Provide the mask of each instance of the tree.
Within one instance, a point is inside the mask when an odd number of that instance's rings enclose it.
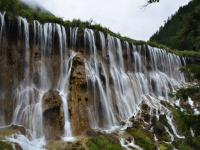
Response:
[[[155,2],[159,2],[159,0],[148,0],[148,2],[147,0],[148,4],[155,3]]]

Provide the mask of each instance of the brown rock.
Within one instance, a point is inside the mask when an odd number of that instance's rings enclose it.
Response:
[[[64,131],[64,114],[62,104],[62,100],[58,92],[50,90],[50,91],[46,93],[43,97],[43,105],[42,103],[43,109],[43,117],[44,133],[47,140],[55,140],[62,136]]]
[[[0,140],[4,139],[5,137],[10,136],[16,134],[21,134],[26,135],[26,129],[22,126],[13,125],[3,128],[0,129]]]
[[[84,59],[83,57],[79,52],[74,59],[71,76],[70,85],[69,90],[70,88],[69,101],[69,108],[71,116],[71,122],[73,130],[73,134],[78,135],[84,134],[89,128],[88,112],[87,110],[88,102],[87,83],[86,75],[85,70]]]

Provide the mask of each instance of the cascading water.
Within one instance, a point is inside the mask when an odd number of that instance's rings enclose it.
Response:
[[[53,90],[58,91],[62,101],[62,106],[64,114],[64,125],[63,140],[73,140],[73,126],[71,123],[70,108],[68,103],[70,88],[71,73],[73,70],[73,60],[76,56],[76,50],[84,57],[84,64],[87,80],[87,86],[82,86],[88,89],[89,99],[85,98],[88,103],[88,114],[83,114],[89,117],[91,128],[109,131],[120,128],[122,122],[126,122],[130,117],[135,116],[140,112],[140,104],[144,102],[153,109],[162,110],[161,113],[167,114],[167,119],[173,130],[171,131],[177,138],[184,138],[177,133],[173,124],[170,112],[160,104],[160,100],[169,100],[168,93],[185,83],[184,75],[178,71],[182,64],[181,58],[162,49],[152,47],[145,45],[135,45],[127,42],[123,42],[119,39],[110,35],[106,35],[102,32],[96,32],[90,29],[84,29],[84,53],[78,51],[77,40],[80,47],[82,39],[78,39],[80,30],[78,27],[72,27],[68,30],[62,25],[51,23],[46,23],[42,24],[36,20],[30,25],[25,18],[19,17],[18,21],[19,31],[20,55],[20,61],[19,65],[21,69],[19,83],[15,88],[14,101],[14,110],[11,124],[23,125],[28,131],[27,137],[20,135],[7,138],[9,141],[19,143],[23,149],[42,149],[45,142],[45,137],[43,121],[43,97],[48,91]],[[4,14],[0,14],[0,45],[2,43],[5,30]],[[0,125],[7,125],[4,120],[4,113],[0,110]],[[0,93],[1,98],[5,97],[2,89]],[[132,140],[131,147],[137,147]],[[69,51],[70,46],[74,51]],[[123,138],[120,142],[124,143]],[[170,131],[166,128],[169,133]]]
[[[3,38],[3,35],[5,25],[4,16],[5,18],[5,13],[1,14],[0,12],[0,47],[1,47],[3,40],[2,36]],[[3,111],[0,110],[0,126],[6,125],[5,124],[5,120],[4,116],[5,116]],[[3,91],[3,87],[1,90],[0,88],[0,102],[1,102],[3,98],[4,100],[5,95]],[[1,49],[0,51],[0,55],[2,53]]]
[[[79,29],[78,27],[77,27],[72,28],[71,26],[70,31],[70,44],[73,49],[75,49],[76,48],[77,38],[78,33]]]
[[[85,32],[85,45],[89,45],[90,53],[90,59],[86,61],[86,67],[88,79],[88,83],[91,84],[90,89],[92,86],[92,92],[89,90],[92,94],[93,103],[90,107],[92,113],[91,118],[92,125],[94,128],[111,129],[119,125],[121,121],[125,121],[134,115],[136,115],[139,109],[139,105],[144,101],[152,107],[158,109],[160,101],[157,99],[163,99],[168,100],[168,93],[185,82],[183,74],[179,72],[179,69],[182,65],[181,60],[178,56],[168,53],[164,50],[150,47],[151,46],[145,47],[137,46],[132,45],[132,49],[126,42],[124,48],[120,40],[109,35],[107,35],[107,44],[102,33],[99,34],[100,38],[101,52],[105,55],[99,55],[98,51],[95,44],[95,39],[93,31],[86,29]],[[131,58],[128,66],[125,66],[124,53]],[[109,65],[104,65],[103,60],[109,61]],[[105,54],[108,52],[109,59]],[[134,70],[126,69],[127,68],[134,68]],[[150,56],[144,56],[145,53]]]
[[[0,45],[2,42],[2,35],[4,30],[5,22],[4,18],[5,16],[5,11],[2,15],[0,12],[0,19],[1,23],[0,30]]]
[[[85,46],[87,41],[89,42],[90,57],[88,62],[87,60],[85,64],[88,75],[87,73],[87,75],[89,79],[92,83],[92,93],[94,101],[93,104],[90,115],[91,119],[92,127],[94,128],[98,128],[100,123],[101,122],[100,117],[104,117],[105,125],[102,127],[108,129],[116,124],[116,119],[114,116],[113,108],[112,103],[110,98],[109,100],[109,94],[110,92],[108,88],[109,88],[108,82],[105,83],[108,83],[107,84],[104,90],[104,84],[101,81],[101,79],[99,69],[101,66],[102,72],[103,70],[102,74],[104,74],[105,78],[106,81],[108,81],[105,71],[105,69],[103,63],[104,62],[99,61],[97,57],[97,50],[96,48],[94,34],[92,30],[86,29],[85,30],[84,36],[85,38]],[[103,110],[100,110],[106,114],[104,116],[100,116],[98,108],[99,107]],[[97,66],[99,65],[100,63],[100,66]],[[98,95],[98,97],[95,96]]]
[[[63,104],[64,116],[65,123],[64,124],[64,139],[69,140],[73,140],[72,136],[71,125],[69,118],[68,107],[68,102],[67,104],[68,98],[68,94],[69,82],[71,73],[72,65],[73,58],[74,58],[76,54],[73,52],[71,52],[70,57],[67,59],[66,60],[65,53],[67,47],[66,44],[67,39],[66,38],[66,32],[64,27],[62,26],[57,25],[56,27],[58,31],[59,35],[60,49],[60,58],[61,62],[60,67],[60,75],[58,85],[58,90],[62,99]]]
[[[23,149],[42,149],[42,147],[45,143],[43,127],[42,108],[42,99],[45,93],[51,89],[58,90],[62,99],[64,114],[64,131],[63,136],[67,140],[72,140],[72,134],[68,111],[68,106],[67,102],[69,81],[71,73],[73,59],[76,54],[72,51],[68,51],[66,41],[67,43],[67,37],[66,32],[64,27],[57,24],[49,23],[41,24],[37,21],[33,21],[33,30],[34,36],[33,40],[35,51],[37,55],[35,66],[31,63],[33,55],[29,45],[30,39],[29,30],[29,24],[25,18],[19,17],[19,27],[20,35],[24,40],[24,46],[23,75],[23,79],[20,84],[16,90],[16,106],[13,115],[13,119],[12,124],[23,125],[28,131],[28,139],[22,135],[17,136],[8,138],[9,141],[19,143]],[[53,81],[53,69],[51,65],[54,58],[52,50],[53,50],[53,39],[56,34],[58,37],[58,43],[60,51],[59,54],[59,62],[60,70],[57,80],[55,76],[56,81]],[[34,76],[37,80],[35,81]]]

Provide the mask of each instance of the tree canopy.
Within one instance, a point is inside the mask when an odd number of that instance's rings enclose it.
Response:
[[[189,4],[185,6],[180,8],[177,12],[166,21],[165,25],[160,27],[160,29],[150,38],[150,42],[151,41],[166,45],[172,48],[183,50],[187,49],[191,50],[200,51],[200,5],[200,1],[198,0],[192,0]]]

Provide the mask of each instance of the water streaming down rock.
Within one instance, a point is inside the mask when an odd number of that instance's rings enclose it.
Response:
[[[92,127],[96,129],[100,127],[99,124],[104,122],[102,125],[103,128],[109,129],[114,126],[117,122],[116,123],[116,119],[114,116],[114,112],[111,99],[109,99],[110,92],[109,89],[108,77],[107,77],[103,62],[101,62],[98,58],[97,54],[97,50],[95,42],[95,39],[93,31],[89,29],[85,29],[84,38],[85,36],[85,47],[87,42],[89,43],[90,57],[88,62],[87,60],[85,64],[88,75],[87,73],[87,75],[91,83],[91,87],[92,93],[91,93],[93,101],[90,108],[90,115]],[[100,70],[101,68],[103,76],[105,76],[106,85],[103,85],[100,75]],[[105,44],[103,40],[102,45]],[[106,114],[102,115],[102,112]],[[102,120],[100,119],[105,118]]]
[[[80,107],[86,105],[82,105],[82,99],[86,100],[88,113],[83,115],[89,117],[91,128],[111,131],[121,126],[121,122],[126,122],[130,117],[135,116],[140,112],[140,104],[144,102],[156,110],[163,109],[163,113],[168,114],[168,121],[171,126],[176,137],[181,138],[174,127],[172,121],[173,119],[168,110],[164,109],[160,103],[160,99],[165,100],[169,100],[168,93],[174,90],[185,82],[184,75],[178,71],[184,61],[179,57],[164,50],[144,45],[136,45],[122,41],[117,38],[110,35],[106,35],[102,32],[96,32],[90,29],[84,29],[84,37],[79,37],[83,34],[77,35],[82,31],[77,27],[72,27],[68,29],[58,24],[50,23],[42,23],[35,21],[29,24],[25,18],[19,17],[19,38],[18,43],[20,51],[20,61],[17,61],[20,67],[18,83],[14,90],[15,91],[13,103],[14,111],[11,123],[21,125],[28,129],[29,133],[27,142],[24,136],[20,135],[17,139],[13,137],[10,141],[16,142],[27,148],[26,146],[34,143],[34,141],[41,141],[43,145],[45,141],[44,120],[43,96],[50,91],[58,91],[60,97],[62,102],[62,110],[59,106],[59,111],[63,111],[63,117],[64,123],[62,136],[66,138],[63,139],[71,140],[74,122],[71,124],[72,113],[70,109],[73,106],[68,106],[69,92],[77,93],[74,91],[70,91],[71,78],[71,73],[76,68],[73,68],[73,60],[76,56],[76,52],[70,51],[69,47],[78,52],[80,57],[84,57],[85,60],[83,64],[78,59],[78,65],[82,65],[86,72],[87,80],[87,86],[85,83],[80,88],[88,89],[89,98],[85,97],[76,96],[70,99],[80,101]],[[4,26],[4,14],[0,14],[1,22],[0,38],[2,42],[5,31]],[[0,117],[0,125],[6,125],[4,117]],[[1,98],[5,97],[4,90],[1,88],[0,93]],[[84,41],[81,46],[81,41],[78,37],[83,38]],[[84,52],[78,49],[84,48]],[[84,133],[86,129],[80,129]],[[81,74],[77,70],[76,74]],[[0,114],[4,114],[0,109]],[[77,40],[79,44],[77,47]],[[82,77],[80,80],[84,80]],[[80,116],[80,122],[82,121]]]
[[[43,116],[43,97],[45,93],[52,89],[54,90],[58,90],[62,98],[64,115],[64,131],[63,136],[72,137],[72,135],[69,118],[67,101],[69,81],[71,72],[73,59],[76,53],[68,51],[66,41],[67,43],[67,38],[65,28],[57,24],[49,23],[41,24],[37,21],[33,21],[33,31],[34,35],[32,47],[30,49],[29,28],[29,24],[25,18],[19,17],[19,29],[20,37],[23,38],[24,50],[23,48],[24,58],[22,55],[23,63],[23,79],[19,85],[16,90],[16,106],[14,110],[12,123],[15,124],[22,125],[28,129],[30,135],[29,136],[30,140],[34,143],[37,138],[39,140],[44,137]],[[54,35],[58,37],[59,52],[58,56],[55,56],[53,51],[53,44]],[[23,143],[27,148],[27,144],[32,142],[24,143],[21,140],[25,138],[20,136],[16,139],[11,138],[10,141],[21,142],[23,148]],[[54,57],[58,57],[59,62],[53,63],[56,58]],[[59,72],[57,72],[54,67],[56,67],[59,66]]]
[[[4,19],[5,15],[5,11],[2,15],[0,12],[0,19],[1,23],[0,30],[0,43],[1,45],[3,38],[2,40],[3,31],[4,33],[5,21]]]
[[[0,12],[0,47],[1,47],[3,40],[3,35],[5,23],[4,19],[5,13],[1,14]],[[0,109],[0,126],[6,125],[5,124],[5,120],[4,116],[5,116],[3,111],[2,110],[4,109]],[[0,102],[2,102],[5,96],[3,89],[3,87],[0,87]],[[2,50],[0,50],[0,55],[2,52]]]
[[[71,76],[72,64],[73,58],[74,58],[76,54],[73,52],[72,51],[69,58],[66,58],[66,50],[67,46],[66,44],[67,40],[65,28],[62,26],[56,25],[59,34],[60,50],[60,58],[61,62],[60,67],[60,75],[58,85],[58,90],[60,93],[62,100],[63,104],[64,116],[65,123],[64,124],[64,136],[66,140],[70,139],[72,136],[71,124],[70,122],[68,110],[68,102],[67,104],[68,98],[68,92],[70,77]],[[74,38],[76,39],[76,35]],[[75,44],[74,41],[73,43]]]
[[[77,41],[77,37],[79,29],[78,27],[70,27],[70,44],[73,50],[74,49],[76,48]]]
[[[94,33],[90,30],[85,29],[85,45],[88,44],[90,51],[90,59],[86,61],[86,67],[89,86],[91,83],[91,89],[93,102],[90,107],[92,113],[91,117],[92,124],[94,128],[112,129],[120,124],[120,121],[125,121],[132,116],[137,114],[141,102],[144,101],[148,104],[158,109],[160,101],[157,99],[163,99],[168,100],[168,93],[185,82],[184,75],[179,72],[179,69],[182,65],[181,59],[176,55],[168,53],[164,50],[147,46],[136,46],[132,45],[132,49],[127,42],[124,47],[120,40],[109,35],[107,35],[107,43],[105,43],[104,35],[101,33],[99,34],[101,43],[101,52],[105,55],[99,55],[99,50],[96,49]],[[128,53],[125,55],[132,60],[124,60],[124,53]],[[105,65],[101,60],[107,60],[109,63]],[[130,62],[124,66],[126,61]],[[108,52],[108,59],[107,57],[106,52]]]

